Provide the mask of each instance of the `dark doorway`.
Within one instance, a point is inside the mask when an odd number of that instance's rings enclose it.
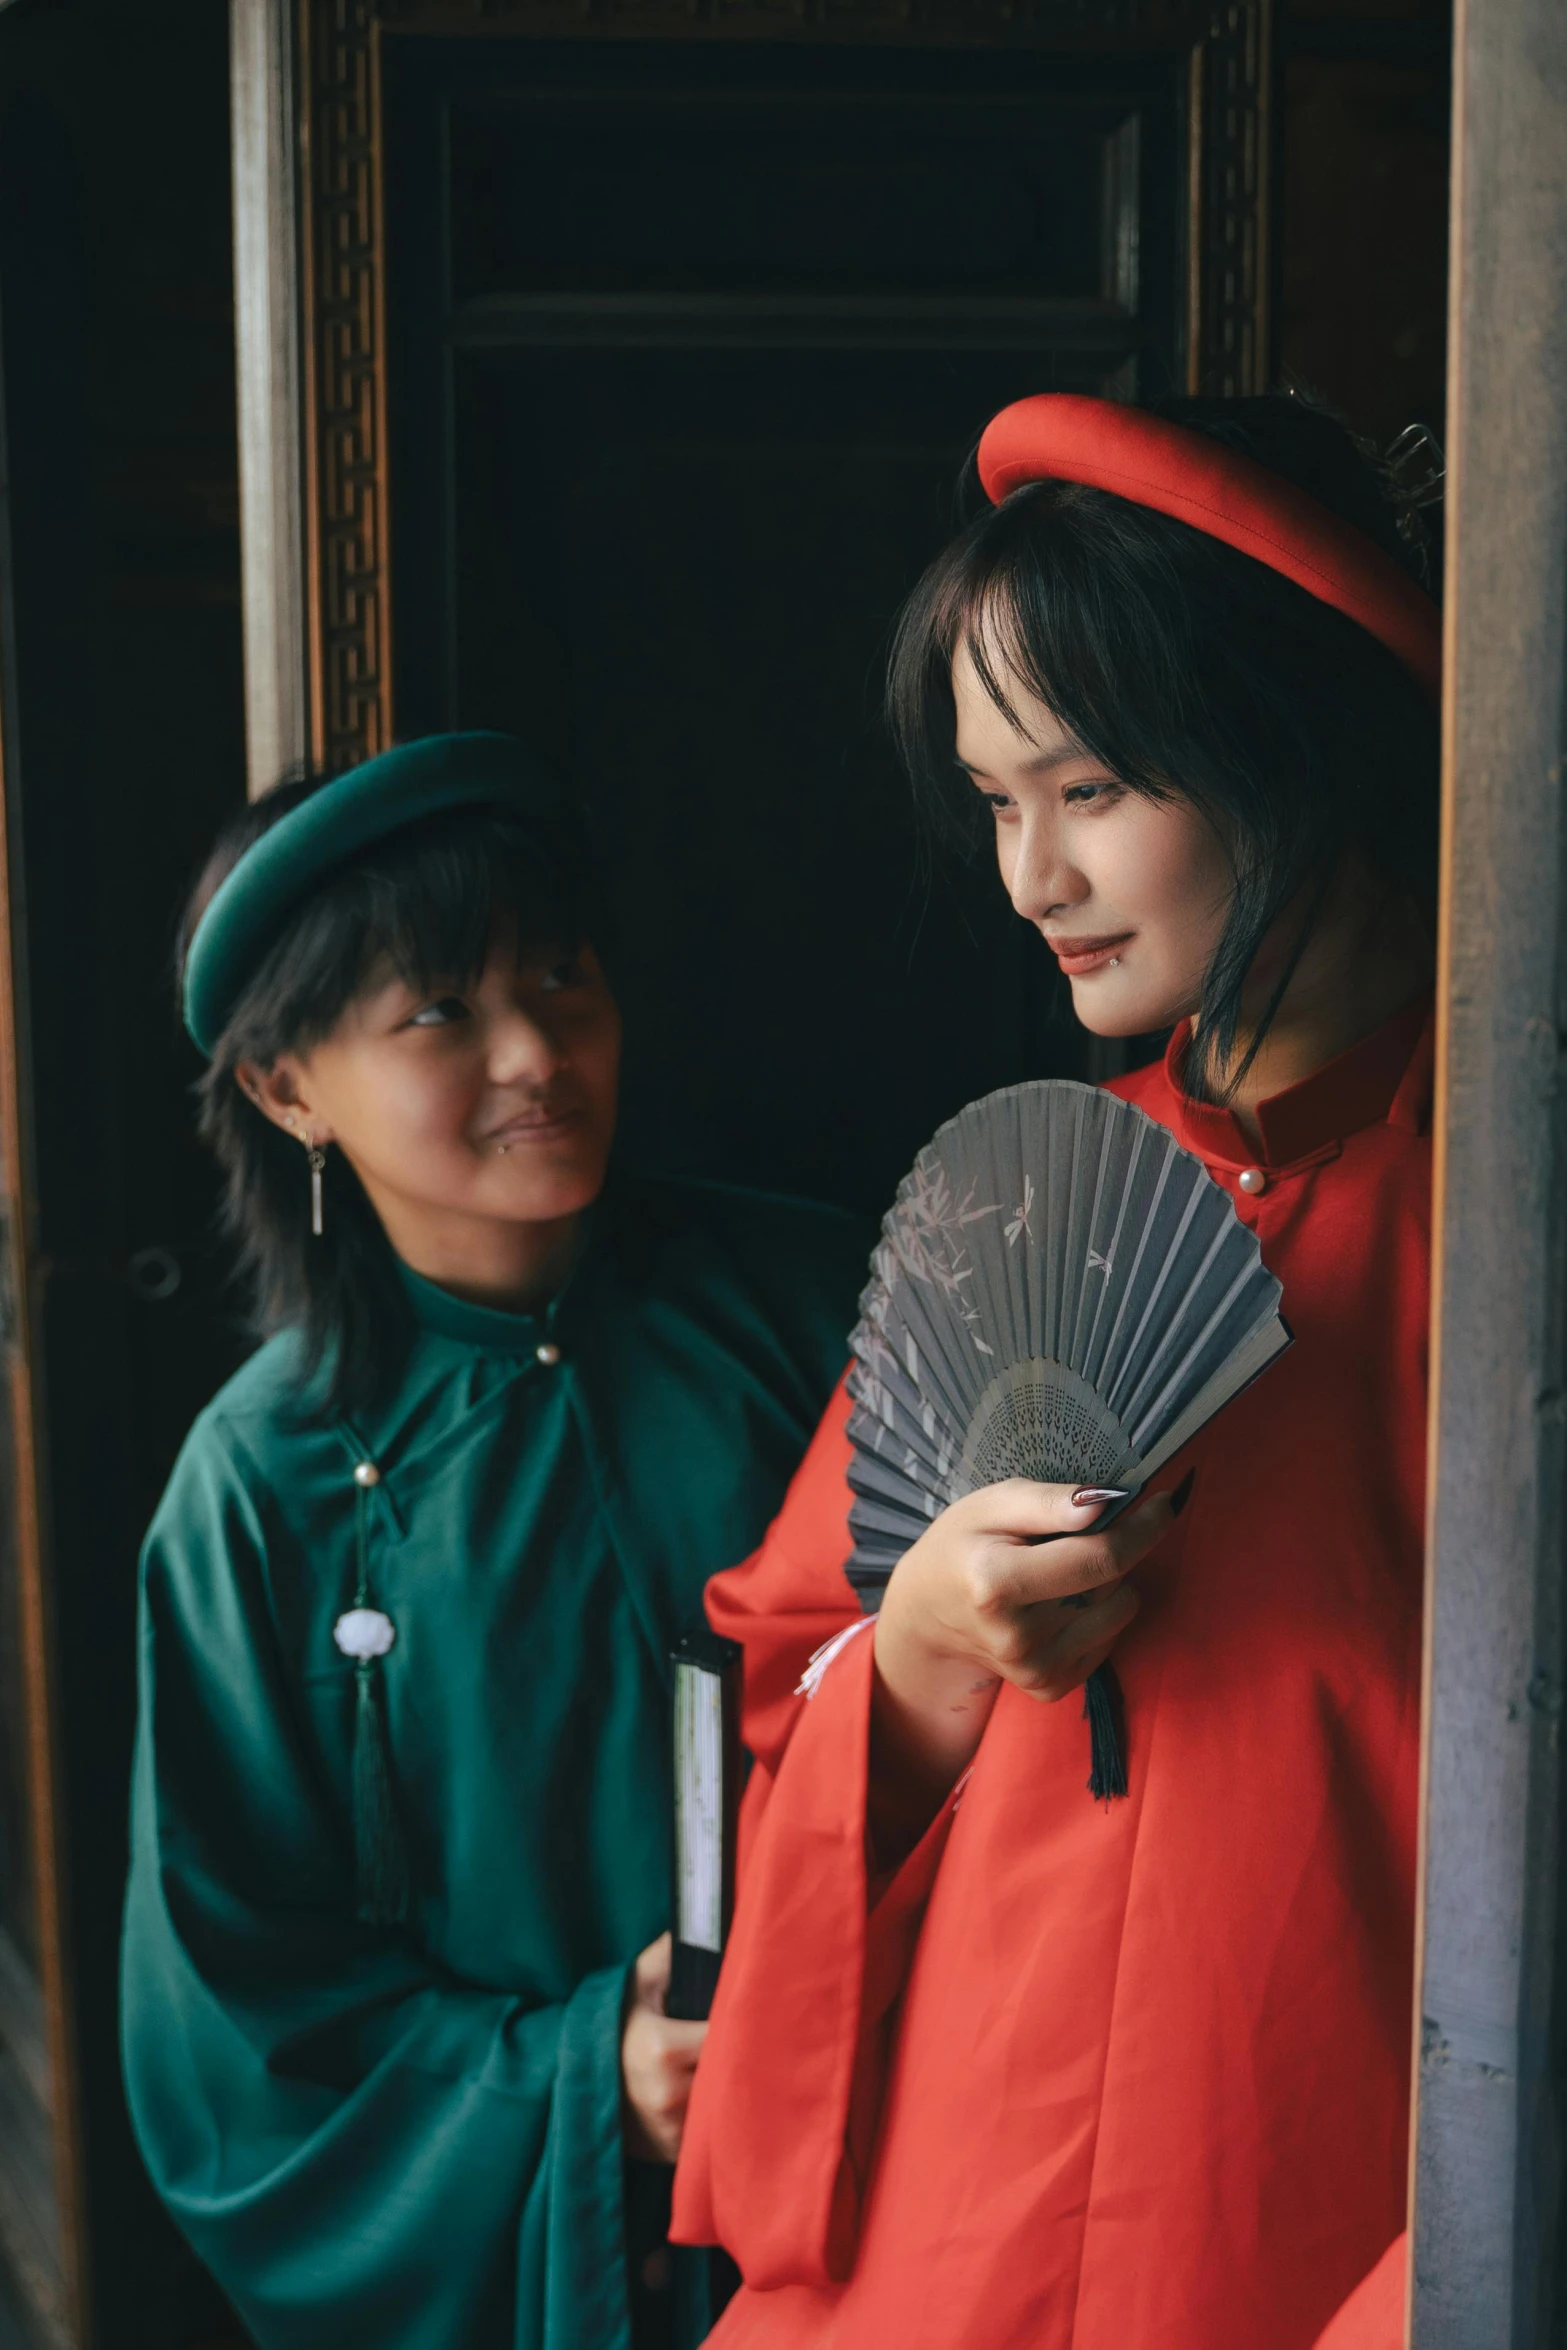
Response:
[[[960,516],[963,464],[989,414],[1039,388],[1136,393],[1182,380],[1185,73],[1172,57],[1101,62],[991,53],[423,42],[388,56],[388,254],[396,705],[402,734],[454,724],[511,726],[580,778],[604,817],[632,994],[627,1137],[639,1157],[879,1207],[918,1142],[974,1093],[1026,1076],[1080,1069],[1083,1046],[1052,1018],[1045,956],[1005,908],[986,845],[929,875],[879,715],[880,674],[898,605]]]

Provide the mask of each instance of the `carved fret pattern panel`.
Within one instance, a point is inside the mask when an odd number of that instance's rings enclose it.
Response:
[[[1196,388],[1209,395],[1236,396],[1265,388],[1268,370],[1265,253],[1267,238],[1268,14],[1249,0],[1227,0],[1213,15],[1203,49],[1203,81],[1200,221],[1195,223],[1200,257],[1199,336],[1194,373]]]
[[[387,476],[384,423],[385,353],[374,0],[305,0],[302,53],[309,61],[303,140],[308,213],[304,243],[307,322],[307,407],[313,756],[318,764],[336,771],[386,746],[391,740],[389,641]]]
[[[393,740],[379,76],[379,41],[431,35],[860,41],[1110,51],[1134,47],[1196,50],[1197,217],[1188,224],[1195,261],[1189,379],[1204,392],[1234,394],[1262,388],[1268,368],[1267,243],[1270,0],[934,0],[299,0],[305,220],[303,224],[312,740],[317,761],[335,770],[372,754]]]

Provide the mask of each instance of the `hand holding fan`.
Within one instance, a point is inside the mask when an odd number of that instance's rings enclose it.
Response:
[[[886,1217],[852,1343],[849,1579],[872,1612],[900,1556],[952,1500],[1007,1477],[1137,1489],[1291,1341],[1279,1312],[1281,1289],[1227,1195],[1163,1127],[1115,1096],[1074,1082],[1044,1081],[1008,1088],[967,1107],[921,1152]],[[1088,1684],[1096,1796],[1126,1792],[1106,1666]]]

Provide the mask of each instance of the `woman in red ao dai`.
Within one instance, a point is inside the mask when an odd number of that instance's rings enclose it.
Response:
[[[996,420],[980,453],[994,505],[935,564],[906,612],[892,666],[892,720],[918,779],[981,797],[1010,901],[1056,953],[1083,1025],[1107,1038],[1174,1030],[1163,1061],[1115,1084],[1208,1165],[1280,1278],[1296,1346],[1176,1462],[1161,1491],[1097,1534],[1102,1499],[1014,1480],[950,1506],[894,1570],[872,1637],[848,1640],[802,1696],[805,1659],[858,1617],[847,1583],[846,1404],[836,1397],[762,1550],[708,1587],[711,1621],[746,1646],[748,1786],[740,1905],[676,2180],[677,2234],[730,2249],[746,2281],[712,2339],[726,2349],[1307,2350],[1373,2270],[1333,2340],[1372,2342],[1399,2300],[1412,1980],[1429,1225],[1432,917],[1436,834],[1435,607],[1405,572],[1387,486],[1335,422],[1294,402],[1179,403],[1159,421],[1094,402],[1038,399]],[[1112,1651],[1126,1702],[1129,1796],[1106,1806],[1086,1796],[1077,1688]]]

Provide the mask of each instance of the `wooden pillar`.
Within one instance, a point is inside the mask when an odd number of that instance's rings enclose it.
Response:
[[[1562,785],[1567,713],[1567,10],[1560,0],[1458,0],[1450,365],[1445,859],[1436,1335],[1412,2319],[1415,2350],[1548,2350],[1566,2323],[1562,2251],[1564,1476],[1567,1472],[1567,1034],[1567,816]]]
[[[232,158],[246,715],[249,789],[252,797],[269,788],[285,770],[306,757],[309,745],[304,528],[299,229],[294,11],[292,0],[230,0]]]

